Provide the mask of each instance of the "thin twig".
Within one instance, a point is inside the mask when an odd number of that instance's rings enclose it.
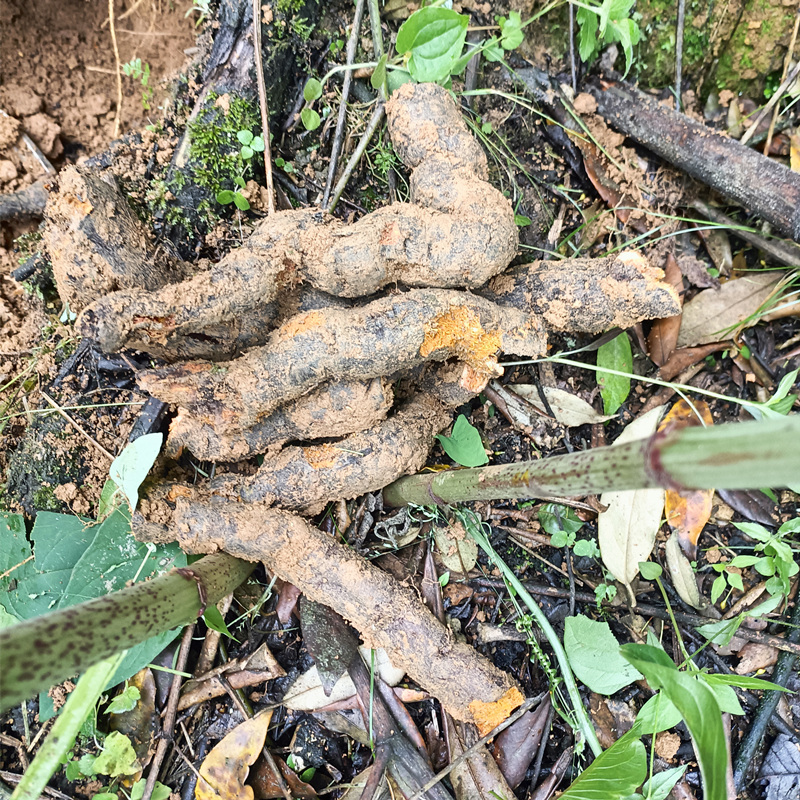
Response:
[[[464,751],[446,767],[438,773],[430,780],[415,794],[408,800],[418,800],[450,773],[454,769],[469,758],[493,738],[515,722],[532,708],[542,702],[548,693],[542,693],[536,697],[527,699],[515,712],[499,725]]]
[[[264,141],[264,160],[266,184],[268,196],[267,202],[268,216],[275,213],[274,190],[271,157],[271,148],[268,109],[264,77],[261,44],[261,0],[253,0],[252,6],[253,10],[253,20],[255,67],[260,110],[262,125],[262,137]]]
[[[368,0],[368,5],[373,45],[373,50],[376,61],[379,61],[384,52],[381,26],[380,11],[378,0]]]
[[[185,627],[175,666],[176,671],[173,678],[164,715],[164,721],[161,738],[151,764],[143,793],[142,800],[151,800],[152,795],[159,772],[169,746],[173,742],[175,724],[182,680],[182,673],[186,665],[192,641],[195,624],[193,623]]]
[[[574,10],[573,3],[568,3],[569,22],[569,49],[570,59],[571,81],[573,92],[577,93],[577,66],[575,54],[575,31]]]
[[[747,130],[739,141],[743,145],[747,143],[755,133],[760,123],[764,118],[780,100],[795,80],[800,74],[800,62],[798,62],[778,88]]]
[[[111,461],[113,461],[115,457],[92,437],[73,419],[45,392],[41,390],[40,394],[54,409],[61,416],[80,434],[90,443]]]
[[[800,6],[796,11],[795,21],[793,28],[791,40],[784,60],[782,75],[782,79],[785,78],[790,66],[800,26]],[[764,146],[763,153],[765,156],[769,155],[776,123],[779,115],[779,107],[775,106]]]
[[[117,97],[117,105],[114,122],[113,138],[119,137],[121,112],[123,100],[122,83],[121,64],[116,35],[114,11],[114,0],[108,0],[109,24],[116,67]]]
[[[676,49],[675,72],[675,86],[676,110],[680,112],[682,104],[681,94],[683,45],[685,20],[685,0],[679,0],[678,6],[676,32]]]
[[[373,135],[382,121],[385,111],[384,103],[379,101],[363,135],[344,170],[332,194],[330,201],[326,207],[326,209],[329,213],[333,211],[351,176],[363,154]]]
[[[332,188],[343,143],[346,119],[347,106],[352,78],[352,69],[344,71],[342,90],[342,94],[335,133],[333,139],[327,179],[322,201],[322,207],[328,211],[332,211],[337,198],[330,202]],[[353,25],[346,49],[346,63],[349,67],[355,59],[365,0],[357,0],[355,10]]]

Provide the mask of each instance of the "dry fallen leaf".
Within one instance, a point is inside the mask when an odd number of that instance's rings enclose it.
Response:
[[[695,608],[701,610],[708,605],[707,601],[701,596],[698,588],[694,571],[681,549],[677,534],[673,533],[667,541],[665,549],[667,567],[672,581],[673,586],[683,601]]]
[[[669,488],[665,495],[665,513],[668,524],[677,533],[679,542],[686,555],[693,561],[696,557],[698,536],[710,518],[713,503],[714,489],[677,491]],[[708,427],[714,424],[709,405],[704,400],[693,400],[691,407],[685,399],[680,399],[671,409],[659,427],[660,433],[701,424],[697,413]]]
[[[676,345],[681,324],[681,314],[676,316],[659,319],[653,322],[647,340],[648,353],[656,365],[660,367],[665,364],[674,350]],[[681,270],[673,254],[667,254],[665,268],[665,281],[672,285],[680,297],[683,290],[683,284]]]
[[[599,414],[587,401],[567,391],[552,387],[542,387],[545,395],[557,422],[568,427],[575,427],[586,424],[601,423],[614,417]],[[519,384],[508,387],[521,396],[536,405],[541,404],[537,386],[531,384]]]
[[[606,492],[601,495],[600,502],[609,508],[598,515],[598,542],[603,562],[612,575],[626,587],[631,603],[636,601],[630,584],[638,573],[638,563],[648,559],[652,551],[664,506],[664,490],[659,488],[632,491]],[[612,446],[647,437],[655,433],[664,408],[660,406],[631,422]]]
[[[195,795],[198,800],[254,800],[253,788],[245,785],[249,772],[249,767],[255,762],[263,748],[272,714],[272,710],[268,710],[238,725],[219,742],[208,754],[201,765]]]
[[[784,273],[768,272],[754,272],[724,283],[719,290],[709,289],[702,291],[684,306],[677,347],[687,347],[730,339],[734,330],[743,325],[774,295]]]
[[[740,675],[743,675],[774,666],[777,661],[778,651],[774,648],[767,645],[754,642],[749,642],[739,650],[740,662],[733,671]]]
[[[433,531],[437,549],[445,568],[452,572],[467,573],[474,567],[477,561],[478,547],[474,540],[469,537],[461,523],[456,522],[446,526],[435,526]]]

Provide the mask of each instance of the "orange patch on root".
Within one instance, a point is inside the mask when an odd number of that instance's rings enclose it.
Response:
[[[314,469],[325,469],[333,467],[336,463],[340,451],[330,444],[325,444],[317,446],[303,448],[303,455],[310,466]]]
[[[463,306],[455,306],[434,319],[426,328],[424,340],[419,352],[424,358],[439,349],[447,349],[481,375],[502,375],[502,369],[498,365],[494,357],[501,347],[501,332],[488,332],[483,329],[478,316],[473,310]]]
[[[524,697],[517,687],[511,687],[499,700],[488,703],[477,699],[472,701],[469,705],[469,709],[479,730],[481,736],[485,736],[504,721],[524,701]]]
[[[311,311],[306,313],[295,316],[282,326],[281,333],[290,338],[309,330],[312,330],[320,326],[324,320],[324,315],[318,311]]]
[[[83,216],[87,216],[92,212],[93,208],[92,204],[87,200],[83,200],[73,195],[67,195],[65,198],[66,203],[77,213]]]

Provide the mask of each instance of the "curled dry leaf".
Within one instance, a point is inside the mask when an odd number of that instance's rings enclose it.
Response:
[[[437,525],[434,529],[434,538],[443,563],[446,569],[452,572],[467,573],[474,567],[477,561],[478,547],[474,540],[468,536],[461,522],[454,522],[446,527]]]
[[[696,557],[698,537],[710,517],[713,503],[714,489],[677,491],[669,488],[665,494],[665,513],[668,524],[677,535],[680,544],[687,556],[694,561]],[[680,399],[671,409],[659,427],[660,432],[680,429],[701,424],[698,415],[702,418],[702,423],[708,426],[713,425],[713,419],[707,403],[702,400],[694,400],[691,405],[684,399]]]
[[[681,324],[681,314],[670,317],[662,318],[654,321],[650,329],[647,340],[648,352],[651,358],[657,366],[662,367],[673,353],[676,345]],[[670,283],[679,295],[683,292],[683,284],[681,270],[674,256],[670,253],[666,256],[665,271],[665,280]]]
[[[568,427],[575,427],[586,424],[601,423],[613,417],[599,414],[587,401],[567,391],[552,387],[542,387],[546,398],[552,410],[557,422]],[[510,387],[519,395],[537,405],[541,404],[537,386],[531,384],[518,384]]]
[[[702,598],[698,589],[695,574],[688,560],[681,549],[677,533],[673,533],[668,540],[665,548],[667,565],[674,588],[685,602],[699,611],[708,605],[707,601]]]
[[[776,292],[784,273],[766,272],[754,272],[724,283],[719,290],[706,288],[684,306],[677,347],[687,347],[721,341],[731,338],[732,332],[739,327],[747,327],[748,322]]]
[[[632,603],[636,601],[631,585],[638,572],[638,563],[649,559],[661,520],[661,516],[664,506],[664,490],[660,488],[618,492],[604,492],[599,501],[608,508],[598,515],[598,542],[603,562],[612,575],[626,587]],[[615,445],[647,437],[655,433],[664,408],[659,406],[630,423],[616,441]]]
[[[257,759],[264,745],[272,711],[268,710],[238,725],[229,733],[209,752],[200,768],[195,797],[199,800],[253,800],[253,791],[251,787],[244,785],[249,773],[249,768]]]

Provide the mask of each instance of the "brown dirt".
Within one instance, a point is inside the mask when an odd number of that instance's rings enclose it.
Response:
[[[85,0],[0,0],[0,108],[7,116],[0,114],[0,195],[21,190],[46,174],[18,137],[25,131],[58,170],[104,150],[113,138],[117,103],[115,60],[107,19],[108,3]],[[59,306],[27,292],[9,276],[19,265],[20,255],[14,243],[18,236],[36,231],[38,220],[0,224],[0,387],[25,372],[25,399],[29,410],[46,406],[38,390],[56,375],[56,358],[75,347],[73,333],[58,324]],[[137,58],[150,66],[150,112],[142,107],[142,85],[123,75],[123,101],[120,117],[120,136],[161,119],[159,107],[168,98],[172,79],[187,61],[186,50],[195,46],[194,20],[184,16],[192,4],[187,0],[176,2],[117,0],[115,4],[116,28],[121,64]],[[88,475],[73,497],[59,497],[75,514],[90,512],[108,471],[108,459],[67,424],[57,446],[66,453],[80,453]],[[0,450],[0,469],[5,476],[8,454],[17,446],[32,415],[3,416],[23,411],[19,401],[20,379],[0,393],[0,414],[3,446]],[[119,417],[96,413],[88,426],[90,434],[114,455],[123,446],[138,405],[124,424]],[[56,395],[56,402],[65,402],[68,395]],[[67,390],[74,397],[74,385]]]

